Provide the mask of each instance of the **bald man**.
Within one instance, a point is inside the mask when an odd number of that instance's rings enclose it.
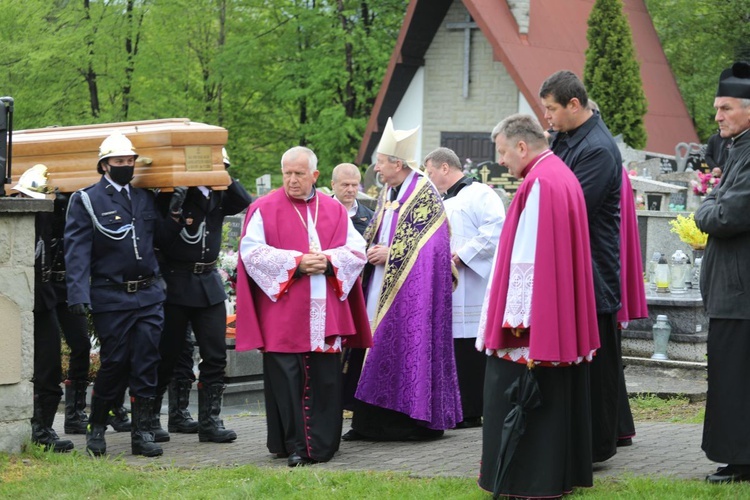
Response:
[[[334,192],[334,198],[341,202],[346,208],[356,230],[362,235],[373,216],[373,211],[367,207],[358,203],[356,198],[358,193],[361,180],[361,173],[356,165],[349,163],[341,163],[334,168],[332,175],[331,185]]]

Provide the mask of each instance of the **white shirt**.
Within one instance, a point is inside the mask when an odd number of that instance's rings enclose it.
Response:
[[[458,267],[459,276],[458,285],[453,294],[453,338],[476,338],[483,303],[491,272],[502,226],[505,219],[505,209],[501,199],[489,186],[478,182],[474,182],[459,191],[457,195],[444,201],[445,208],[451,229],[451,252],[457,253],[463,264]]]

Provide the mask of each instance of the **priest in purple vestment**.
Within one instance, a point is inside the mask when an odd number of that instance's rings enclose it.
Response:
[[[462,420],[461,405],[454,355],[452,332],[452,301],[453,279],[448,222],[440,196],[432,183],[418,171],[415,156],[418,130],[395,130],[389,118],[378,148],[376,169],[386,185],[381,194],[373,221],[365,233],[368,246],[364,278],[368,315],[373,333],[373,347],[359,358],[363,361],[353,407],[352,429],[342,437],[346,440],[420,440],[436,438]],[[352,365],[349,374],[359,372]]]
[[[589,365],[599,345],[586,205],[580,185],[573,173],[548,147],[543,130],[535,118],[527,115],[512,115],[496,126],[492,134],[501,164],[505,165],[513,176],[523,180],[511,203],[501,234],[487,299],[484,305],[477,338],[477,348],[488,355],[485,380],[483,442],[479,487],[501,496],[545,498],[562,496],[577,486],[593,486],[589,380]],[[519,394],[510,390],[518,380],[529,378],[538,384],[539,406],[525,410],[525,430],[514,436],[503,429],[520,409]]]
[[[268,450],[279,458],[286,457],[289,466],[294,467],[330,460],[339,447],[343,422],[341,366],[340,353],[344,347],[367,347],[371,345],[371,337],[359,275],[365,263],[365,241],[355,229],[343,205],[329,196],[321,195],[313,185],[318,176],[317,158],[311,149],[299,146],[289,149],[282,157],[283,188],[257,199],[249,208],[241,235],[237,285],[236,347],[238,351],[260,349],[263,353],[264,394],[268,432],[267,442]]]

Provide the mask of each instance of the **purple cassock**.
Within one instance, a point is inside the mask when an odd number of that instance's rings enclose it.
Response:
[[[373,334],[373,345],[366,355],[355,396],[360,401],[405,415],[423,428],[440,431],[454,427],[462,418],[452,339],[452,298],[453,282],[449,230],[442,201],[434,186],[421,174],[414,172],[403,183],[394,202],[387,200],[394,189],[383,189],[374,220],[365,234],[368,246],[379,243],[388,245],[390,249],[387,264],[369,270],[366,285],[370,318]]]

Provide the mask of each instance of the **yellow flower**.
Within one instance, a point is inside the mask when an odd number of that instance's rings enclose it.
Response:
[[[670,232],[677,234],[680,240],[692,247],[694,249],[704,249],[709,235],[700,231],[696,226],[693,212],[687,217],[677,215],[676,219],[669,222],[671,228]]]

